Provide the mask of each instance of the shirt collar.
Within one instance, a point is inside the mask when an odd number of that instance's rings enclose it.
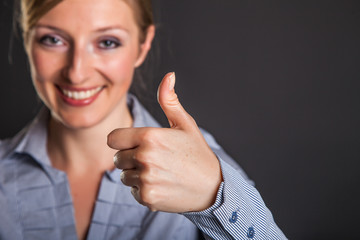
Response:
[[[49,118],[50,113],[47,108],[43,107],[35,118],[28,127],[26,132],[24,136],[15,149],[15,153],[25,153],[30,155],[40,163],[46,165],[50,165],[50,161],[47,154],[46,150],[47,132],[47,125]]]

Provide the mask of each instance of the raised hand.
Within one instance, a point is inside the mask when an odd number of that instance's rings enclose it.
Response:
[[[193,118],[182,107],[174,90],[175,80],[175,73],[168,73],[161,82],[158,91],[158,101],[170,124],[170,128],[123,128],[112,131],[108,136],[108,145],[112,148],[119,150],[114,157],[115,166],[123,171],[120,178],[124,184],[131,187],[131,192],[137,201],[154,211],[179,212],[200,211],[209,207],[214,203],[217,191],[222,179],[219,162],[215,155],[207,144]]]

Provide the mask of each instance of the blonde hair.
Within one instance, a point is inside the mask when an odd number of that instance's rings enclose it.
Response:
[[[63,0],[21,0],[20,15],[19,21],[23,34],[24,40],[27,41],[29,32],[36,24],[38,20]],[[154,24],[153,13],[151,4],[151,0],[121,0],[126,3],[133,9],[135,18],[140,31],[139,41],[142,43],[145,41],[146,34],[149,26]]]

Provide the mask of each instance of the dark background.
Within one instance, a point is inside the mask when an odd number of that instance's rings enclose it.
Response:
[[[154,46],[157,57],[153,75],[155,86],[159,83],[163,75],[169,71],[177,71],[177,92],[184,106],[200,125],[215,135],[219,143],[236,159],[255,182],[267,205],[271,210],[278,225],[290,239],[358,239],[359,210],[360,194],[359,188],[360,132],[360,1],[334,0],[313,1],[219,0],[158,0],[154,2],[158,31],[157,41]],[[8,137],[20,130],[36,113],[39,103],[32,87],[27,64],[20,40],[14,39],[9,61],[12,4],[11,0],[1,0],[0,59],[1,69],[0,94],[0,138]],[[152,112],[159,112],[155,101],[146,100],[145,104],[151,107]]]

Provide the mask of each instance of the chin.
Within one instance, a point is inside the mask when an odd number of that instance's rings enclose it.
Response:
[[[100,113],[94,114],[85,114],[81,113],[77,112],[79,113],[73,113],[57,114],[52,113],[53,118],[59,123],[67,128],[74,130],[78,130],[83,129],[90,128],[95,126],[102,122],[104,118],[102,118]]]
[[[100,125],[103,123],[106,125],[112,125],[117,122],[121,121],[121,116],[119,116],[119,112],[121,114],[127,106],[126,105],[126,99],[124,94],[118,94],[123,97],[117,99],[111,98],[110,99],[105,97],[106,95],[102,94],[93,101],[83,106],[75,106],[70,104],[66,102],[61,99],[56,99],[53,102],[49,101],[50,104],[46,104],[51,110],[51,114],[55,121],[69,129],[73,130],[91,128]]]

